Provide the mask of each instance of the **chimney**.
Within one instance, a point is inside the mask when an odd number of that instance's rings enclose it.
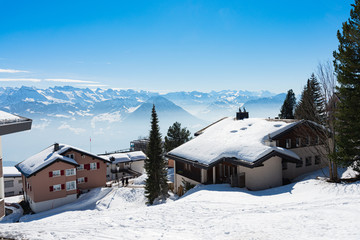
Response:
[[[243,110],[242,112],[240,107],[239,110],[240,111],[236,113],[236,120],[242,120],[246,118],[249,118],[249,114],[250,113],[246,112],[246,110],[244,106]]]
[[[54,146],[54,152],[58,151],[60,148],[58,143],[55,143]]]

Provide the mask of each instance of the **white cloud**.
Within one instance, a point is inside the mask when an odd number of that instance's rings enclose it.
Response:
[[[69,125],[65,123],[62,124],[62,125],[58,127],[59,130],[63,129],[67,129],[75,133],[76,134],[78,134],[86,132],[86,130],[82,128],[74,128]]]
[[[27,78],[0,78],[0,82],[17,82],[21,81],[26,82],[41,82],[41,79]]]
[[[95,83],[95,84],[99,82],[91,81],[82,80],[70,79],[44,79],[47,81],[54,82],[58,82],[73,83]]]
[[[91,123],[92,128],[96,128],[96,123],[99,122],[106,122],[110,123],[117,122],[121,122],[122,120],[122,119],[121,115],[119,111],[111,113],[106,113],[100,114],[92,118]]]
[[[80,86],[93,87],[106,87],[109,85],[99,84],[79,84],[76,86]]]
[[[0,73],[28,73],[28,71],[21,70],[9,69],[0,69]]]

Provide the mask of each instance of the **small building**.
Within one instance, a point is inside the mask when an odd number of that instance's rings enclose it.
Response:
[[[5,197],[4,190],[4,181],[3,172],[2,161],[3,161],[2,157],[1,136],[8,134],[19,132],[31,129],[32,121],[31,119],[26,118],[18,116],[1,111],[0,112],[0,220],[5,214],[5,204],[4,197]]]
[[[54,208],[74,201],[79,193],[94,188],[106,186],[106,169],[108,161],[107,159],[78,148],[68,145],[55,143],[37,154],[14,166],[22,173],[22,179],[25,199],[29,204],[34,213],[39,212]]]
[[[114,180],[118,180],[124,177],[136,177],[142,175],[144,170],[144,162],[147,157],[142,151],[136,151],[132,152],[122,152],[99,155],[109,160],[107,166],[107,180],[109,181]]]
[[[313,122],[302,120],[251,119],[224,118],[219,121],[207,127],[196,133],[197,137],[169,152],[166,157],[175,161],[174,180],[174,186],[176,193],[184,181],[193,184],[201,184],[229,183],[233,186],[245,187],[251,190],[260,190],[278,186],[288,183],[299,175],[319,169],[327,165],[327,161],[324,157],[324,148],[317,133],[325,130],[323,127]]]
[[[4,185],[4,187],[5,197],[9,197],[23,194],[22,180],[21,173],[14,167],[3,167]]]
[[[134,140],[130,142],[130,151],[143,151],[141,152],[145,153],[147,152],[147,148],[149,143],[149,139],[137,139],[139,140]]]

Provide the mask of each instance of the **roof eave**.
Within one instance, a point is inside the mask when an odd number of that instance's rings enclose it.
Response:
[[[2,124],[0,124],[0,136],[13,133],[29,130],[31,129],[32,124],[32,120],[30,119],[24,119],[26,120],[13,122]]]

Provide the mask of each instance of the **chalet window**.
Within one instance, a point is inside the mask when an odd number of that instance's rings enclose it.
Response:
[[[80,156],[83,158],[87,157],[83,154]]]
[[[315,143],[316,145],[320,144],[320,139],[318,135],[315,139]]]
[[[291,139],[286,139],[286,148],[291,148]]]
[[[90,163],[90,169],[92,170],[96,170],[97,168],[97,163]]]
[[[56,171],[52,171],[52,177],[56,177],[61,175],[61,171],[59,170],[54,170]]]
[[[66,169],[66,176],[71,176],[76,175],[76,173],[75,168],[71,169]]]
[[[66,182],[66,190],[69,191],[77,189],[76,188],[76,181],[68,181],[70,182]]]
[[[301,145],[301,138],[296,138],[296,147],[300,147]]]
[[[84,170],[84,164],[80,164],[77,168],[77,170]]]
[[[302,158],[300,158],[301,163],[296,163],[296,168],[299,168],[303,166]]]
[[[85,182],[85,178],[83,177],[77,179],[77,183],[80,184]]]
[[[185,170],[187,171],[191,171],[191,165],[186,163],[185,164]]]
[[[65,156],[72,159],[76,159],[74,157],[74,154],[69,154]]]
[[[315,157],[315,165],[319,165],[321,161],[321,159],[319,155],[318,155],[316,156]]]
[[[279,140],[276,140],[276,146],[279,147],[280,145],[279,144]]]
[[[308,166],[312,165],[312,157],[306,157],[305,162],[307,167]]]
[[[51,186],[53,187],[53,191],[61,191],[61,184],[59,184]]]
[[[5,197],[8,197],[16,195],[15,194],[15,192],[13,191],[9,191],[11,192],[5,192]]]
[[[22,184],[22,180],[18,180],[18,183],[21,184]]]
[[[14,181],[12,180],[8,181],[4,181],[5,188],[14,187]]]
[[[307,136],[305,139],[305,145],[308,146],[310,145],[310,136]]]

